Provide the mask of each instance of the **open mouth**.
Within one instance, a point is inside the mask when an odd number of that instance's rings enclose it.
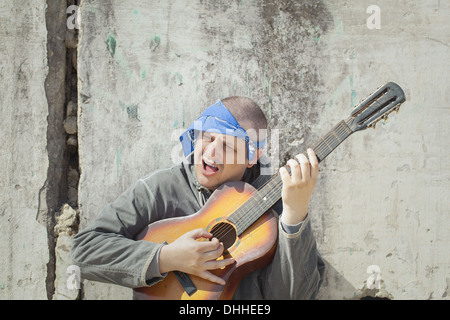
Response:
[[[219,168],[212,163],[203,159],[202,161],[203,163],[203,167],[204,173],[209,174],[213,174],[220,170],[219,169]]]

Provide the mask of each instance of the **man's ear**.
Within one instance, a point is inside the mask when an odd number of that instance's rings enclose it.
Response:
[[[254,164],[256,164],[259,159],[263,154],[263,149],[257,149],[257,150],[254,157],[253,158],[247,165],[247,168],[251,168]]]

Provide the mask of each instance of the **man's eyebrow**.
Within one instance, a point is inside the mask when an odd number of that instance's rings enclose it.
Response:
[[[235,148],[233,149],[237,149],[238,148],[238,144],[241,143],[241,144],[243,143],[245,144],[246,142],[241,139],[240,139],[237,137],[233,137],[233,139],[232,140],[224,139],[224,141],[226,145]],[[230,142],[232,143],[227,143]]]
[[[237,137],[230,135],[223,135],[222,140],[223,144],[230,147],[237,148],[237,146],[240,142],[241,140],[244,144],[246,142],[242,140]],[[207,131],[201,131],[201,136],[212,137],[213,137],[212,133]]]

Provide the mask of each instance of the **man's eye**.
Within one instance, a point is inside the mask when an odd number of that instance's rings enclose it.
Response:
[[[212,140],[211,136],[207,135],[202,135],[202,137],[201,137],[203,141],[210,142]]]
[[[226,144],[225,143],[225,148],[230,151],[234,151],[234,145]]]

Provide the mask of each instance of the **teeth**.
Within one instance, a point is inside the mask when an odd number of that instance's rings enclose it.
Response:
[[[212,167],[216,168],[218,167],[210,163],[204,159],[204,162],[208,165]]]

